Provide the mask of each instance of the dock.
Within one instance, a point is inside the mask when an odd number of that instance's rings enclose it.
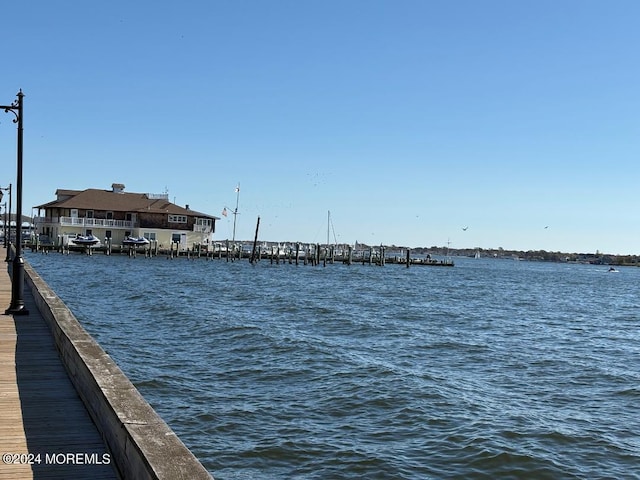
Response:
[[[4,315],[0,317],[0,452],[3,456],[0,466],[0,479],[69,478],[117,479],[118,475],[110,461],[109,453],[100,434],[75,390],[59,357],[49,329],[34,302],[30,289],[25,289],[24,298],[29,315]],[[11,280],[6,267],[0,271],[0,307],[3,311],[10,306],[11,299]],[[102,464],[75,465],[65,455],[76,453],[93,455],[96,463],[100,459]],[[0,256],[6,250],[0,249]]]
[[[109,255],[126,255],[134,258],[139,255],[145,257],[165,257],[169,259],[178,258],[235,261],[246,259],[252,263],[265,260],[271,263],[281,263],[310,265],[314,266],[332,264],[364,264],[383,266],[387,264],[401,265],[406,267],[413,266],[454,267],[454,262],[448,255],[438,260],[429,254],[417,257],[411,257],[411,249],[391,250],[385,246],[361,248],[357,250],[348,245],[331,245],[292,243],[283,248],[277,243],[255,249],[249,244],[240,242],[234,243],[228,241],[223,243],[219,242],[214,245],[206,245],[194,244],[189,248],[172,243],[168,248],[151,241],[149,245],[136,247],[119,245],[103,245],[88,247],[79,246],[32,244],[31,250],[45,254],[56,252],[67,255],[77,253],[88,255],[100,254]]]
[[[212,480],[211,476],[144,399],[111,359],[87,333],[55,294],[25,262],[24,302],[28,315],[0,315],[0,476],[0,480],[89,478],[93,480],[110,479],[195,479]],[[0,272],[0,307],[3,313],[11,303],[10,261]],[[5,258],[7,251],[0,247],[0,258]]]

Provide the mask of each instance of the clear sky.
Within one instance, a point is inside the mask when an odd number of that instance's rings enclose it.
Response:
[[[25,94],[23,214],[32,214],[32,207],[54,199],[56,189],[110,188],[112,183],[124,183],[128,192],[165,193],[177,204],[219,217],[224,207],[235,209],[235,186],[241,184],[236,238],[252,239],[260,215],[260,240],[326,242],[328,210],[331,214],[330,241],[411,246],[449,245],[453,248],[483,248],[640,254],[640,224],[637,220],[640,171],[640,1],[576,0],[450,0],[233,1],[211,0],[149,1],[32,0],[4,8],[2,34],[3,71],[0,81],[0,104],[10,104],[21,87]],[[15,181],[15,127],[10,113],[0,112],[1,186]],[[232,236],[233,215],[219,220],[215,238],[224,239]]]

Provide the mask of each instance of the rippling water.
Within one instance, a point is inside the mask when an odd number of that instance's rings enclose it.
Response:
[[[195,260],[178,260],[26,253],[26,257],[216,479],[441,479],[557,479],[640,478],[640,268],[622,268],[619,273],[607,273],[603,266],[530,263],[501,260],[456,259],[455,268],[343,265],[316,266]]]

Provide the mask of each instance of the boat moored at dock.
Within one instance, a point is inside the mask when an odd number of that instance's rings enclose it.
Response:
[[[96,247],[100,246],[101,242],[98,238],[91,234],[85,235],[79,235],[79,234],[74,237],[69,238],[69,242],[77,246],[86,247]]]
[[[146,246],[150,244],[150,242],[147,238],[143,237],[136,237],[128,236],[121,242],[125,246],[132,246],[136,247],[141,246]]]

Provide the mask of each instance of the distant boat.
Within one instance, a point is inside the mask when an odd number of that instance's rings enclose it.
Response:
[[[614,268],[615,267],[610,267],[608,270],[608,272],[613,273],[617,273],[620,271]]]
[[[150,241],[147,238],[143,237],[134,237],[128,236],[123,240],[122,244],[128,246],[140,246],[149,245]]]
[[[87,247],[96,246],[100,244],[100,240],[92,234],[87,235],[76,235],[76,237],[70,239],[71,242],[79,246],[83,246]]]
[[[227,247],[225,244],[218,242],[216,242],[213,246],[213,251],[216,253],[225,253],[225,255],[228,251]]]
[[[268,244],[267,242],[263,242],[263,244],[259,247],[261,255],[268,256],[276,256],[280,258],[284,257],[291,252],[291,248],[286,245],[281,245],[280,243],[274,244]]]

